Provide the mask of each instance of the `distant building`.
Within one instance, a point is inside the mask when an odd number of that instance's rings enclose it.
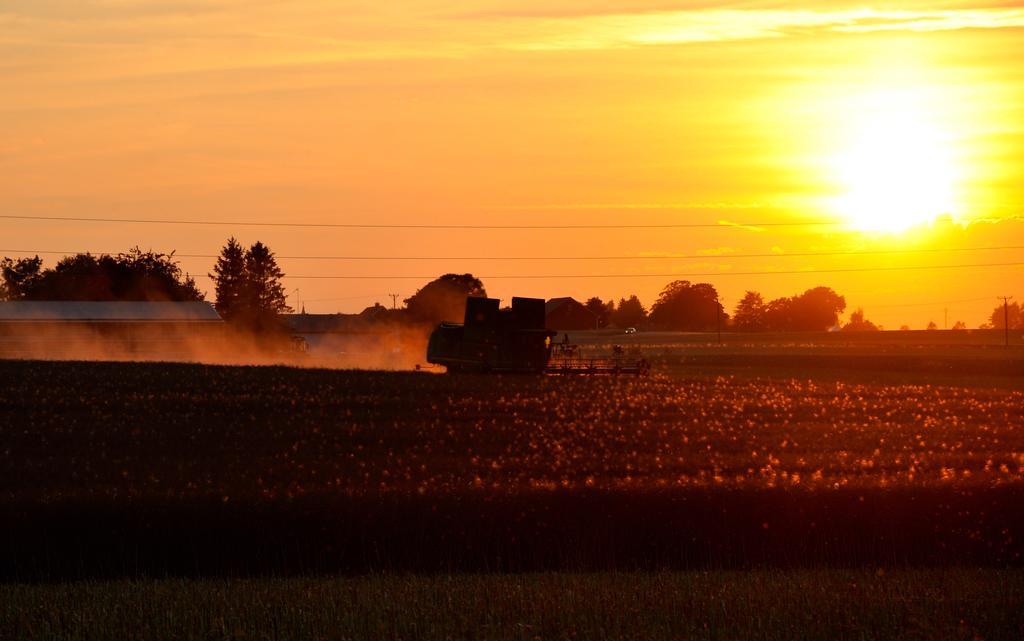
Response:
[[[332,362],[345,367],[361,367],[410,369],[414,364],[423,362],[426,348],[426,335],[422,326],[404,322],[400,311],[387,309],[380,305],[374,305],[357,314],[290,314],[281,316],[293,338],[304,345],[306,353],[324,362]]]
[[[332,314],[315,314],[303,313],[301,314],[285,314],[281,316],[292,335],[299,336],[330,333],[345,333],[353,331],[359,324],[359,315],[338,313]]]
[[[393,324],[383,322],[387,311],[383,306],[377,305],[365,309],[357,314],[286,314],[281,317],[294,338],[302,341],[308,353],[322,357],[342,357],[375,349],[381,335],[390,335],[394,330]]]
[[[366,323],[356,314],[313,314],[304,313],[300,314],[288,314],[281,316],[291,334],[295,339],[300,339],[310,353],[319,354],[331,354],[344,352],[347,338],[353,335],[367,332]]]
[[[27,301],[0,302],[0,358],[150,358],[187,359],[195,350],[220,347],[224,339],[225,324],[212,305],[206,302],[159,302]]]
[[[375,303],[374,305],[366,308],[358,314],[361,317],[368,320],[379,320],[385,318],[388,313],[388,309],[379,303]]]
[[[548,300],[545,305],[545,319],[546,327],[557,331],[597,329],[598,318],[581,303],[570,297],[562,297]]]

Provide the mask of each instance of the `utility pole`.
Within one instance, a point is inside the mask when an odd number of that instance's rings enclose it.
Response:
[[[1002,299],[1004,304],[1004,347],[1009,347],[1009,333],[1008,310],[1008,301],[1013,297],[1005,296],[997,297],[998,299]]]
[[[295,313],[300,313],[300,305],[299,292],[300,292],[299,288],[294,288],[293,293],[295,296]]]
[[[944,330],[948,330],[948,308],[944,308]]]
[[[401,295],[397,293],[389,293],[388,296],[392,297],[393,304],[392,309],[395,310],[396,308],[397,302],[397,298]]]
[[[716,296],[716,324],[718,344],[722,345],[721,326],[721,315],[722,307],[720,301]]]

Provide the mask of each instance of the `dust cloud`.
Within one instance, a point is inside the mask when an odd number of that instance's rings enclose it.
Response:
[[[34,323],[30,325],[0,328],[0,359],[114,361],[141,362],[177,362],[234,365],[281,365],[316,368],[410,370],[426,363],[426,348],[431,328],[419,325],[390,324],[346,333],[307,334],[302,338],[294,338],[286,334],[252,334],[221,325],[195,327],[160,323],[134,325],[122,324]]]

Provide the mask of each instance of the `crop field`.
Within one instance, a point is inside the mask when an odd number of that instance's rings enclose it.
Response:
[[[1020,607],[1024,541],[1024,404],[1011,353],[985,353],[1001,366],[985,379],[962,369],[963,354],[936,349],[919,353],[864,352],[858,366],[846,369],[821,363],[835,354],[801,348],[789,354],[813,366],[733,366],[738,351],[715,353],[708,347],[705,368],[672,351],[649,377],[470,376],[271,367],[233,367],[159,363],[0,361],[0,637],[123,638],[128,625],[150,639],[188,628],[196,639],[247,636],[270,638],[572,638],[571,629],[586,638],[793,638],[922,638],[1018,638],[1024,626]],[[265,633],[269,612],[282,627]]]
[[[1024,545],[1024,392],[990,387],[876,384],[784,378],[653,376],[601,378],[441,376],[430,374],[157,364],[26,362],[2,363],[0,505],[6,539],[0,555],[0,572],[9,577],[44,577],[333,571],[574,570],[925,563],[1020,565]]]

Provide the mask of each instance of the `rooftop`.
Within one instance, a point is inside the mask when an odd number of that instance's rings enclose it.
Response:
[[[560,297],[549,299],[545,304],[545,314],[550,314],[554,311],[566,305],[572,305],[586,308],[583,304],[571,297]]]

